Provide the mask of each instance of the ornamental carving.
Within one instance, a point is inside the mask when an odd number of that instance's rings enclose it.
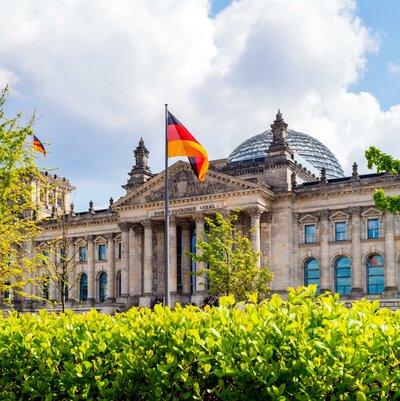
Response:
[[[229,192],[236,189],[234,186],[211,181],[201,182],[196,179],[192,172],[185,170],[183,170],[169,179],[169,199],[177,199],[196,196]],[[164,200],[164,187],[151,192],[151,193],[145,197],[147,202],[155,202]]]

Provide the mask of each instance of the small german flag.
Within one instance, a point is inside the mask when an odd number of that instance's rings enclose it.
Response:
[[[34,151],[42,153],[44,156],[45,158],[46,156],[46,152],[45,148],[39,139],[34,135],[33,140],[33,147]]]
[[[178,156],[187,156],[195,174],[200,181],[204,181],[209,164],[207,152],[200,144],[179,121],[179,120],[168,111],[167,118],[167,127],[168,149],[168,158]]]

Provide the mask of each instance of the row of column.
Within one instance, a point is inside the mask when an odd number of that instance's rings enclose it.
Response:
[[[138,223],[123,222],[118,225],[121,232],[121,243],[122,249],[120,262],[121,280],[121,295],[116,293],[115,237],[116,233],[110,233],[106,235],[107,243],[107,267],[108,275],[107,300],[114,303],[118,295],[124,298],[130,297],[151,297],[158,292],[153,283],[153,253],[157,250],[153,249],[153,227],[155,222],[149,219]],[[189,295],[191,291],[191,277],[189,273],[191,269],[191,261],[188,253],[191,249],[190,222],[184,220],[177,222],[176,217],[171,215],[169,223],[170,247],[170,269],[169,286],[171,294],[176,294],[178,281],[177,224],[181,226],[182,256],[181,264],[182,268],[182,293]],[[88,235],[87,241],[88,301],[94,302],[96,298],[95,261],[95,235]],[[263,211],[261,208],[253,208],[248,210],[250,217],[250,223],[253,230],[250,235],[254,250],[259,253],[261,248],[260,233],[260,218]],[[203,214],[194,216],[196,239],[204,234],[204,218]],[[198,294],[204,294],[204,287],[201,277],[196,276],[194,292]],[[50,285],[50,299],[57,299],[56,286]],[[205,268],[202,262],[196,262],[196,271]],[[195,252],[202,252],[198,248]],[[56,257],[52,253],[51,257]]]

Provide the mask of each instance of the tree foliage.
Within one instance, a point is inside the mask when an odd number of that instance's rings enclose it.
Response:
[[[33,271],[37,264],[28,244],[39,233],[40,229],[35,218],[37,214],[37,206],[34,194],[34,183],[43,182],[42,176],[36,165],[32,147],[32,128],[34,121],[33,117],[25,124],[21,123],[22,115],[18,114],[11,118],[6,117],[4,107],[8,91],[5,87],[0,96],[0,290],[3,294],[9,293],[12,288],[15,294],[24,295],[23,288],[33,280]]]
[[[197,272],[196,275],[206,277],[207,283],[202,284],[208,285],[209,293],[228,295],[233,295],[239,300],[247,300],[250,294],[258,293],[261,296],[267,295],[270,291],[270,285],[273,275],[266,266],[259,266],[259,262],[261,254],[254,251],[250,240],[247,235],[234,226],[238,218],[238,212],[232,213],[226,220],[221,214],[217,212],[214,219],[205,217],[205,222],[208,227],[208,231],[204,233],[204,237],[198,238],[196,247],[202,251],[197,254],[191,254],[192,259],[196,261],[205,263],[206,267]]]
[[[396,175],[400,174],[400,160],[397,160],[390,156],[384,153],[372,145],[365,153],[366,158],[368,162],[368,168],[372,169],[375,165],[377,173],[386,172],[390,174]],[[400,213],[400,195],[393,196],[385,195],[384,190],[380,189],[377,189],[374,194],[373,197],[377,208],[383,211],[387,211],[393,213]]]
[[[49,282],[53,284],[61,296],[61,307],[63,313],[66,308],[66,302],[70,297],[70,293],[79,281],[79,273],[77,267],[79,262],[77,257],[79,252],[79,248],[75,247],[69,235],[70,228],[74,225],[73,217],[73,213],[68,214],[64,213],[51,219],[49,223],[60,230],[60,235],[51,240],[46,242],[45,246],[41,248],[42,252],[43,264],[42,286],[48,286]]]

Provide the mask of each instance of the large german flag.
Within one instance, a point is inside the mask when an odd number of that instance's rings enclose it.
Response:
[[[46,158],[46,152],[45,148],[39,139],[34,135],[33,140],[33,149],[36,151],[42,153]]]
[[[183,156],[187,156],[195,174],[200,181],[204,181],[209,164],[207,152],[205,150],[200,144],[179,121],[179,120],[168,111],[167,118],[167,127],[168,149],[168,157]]]

